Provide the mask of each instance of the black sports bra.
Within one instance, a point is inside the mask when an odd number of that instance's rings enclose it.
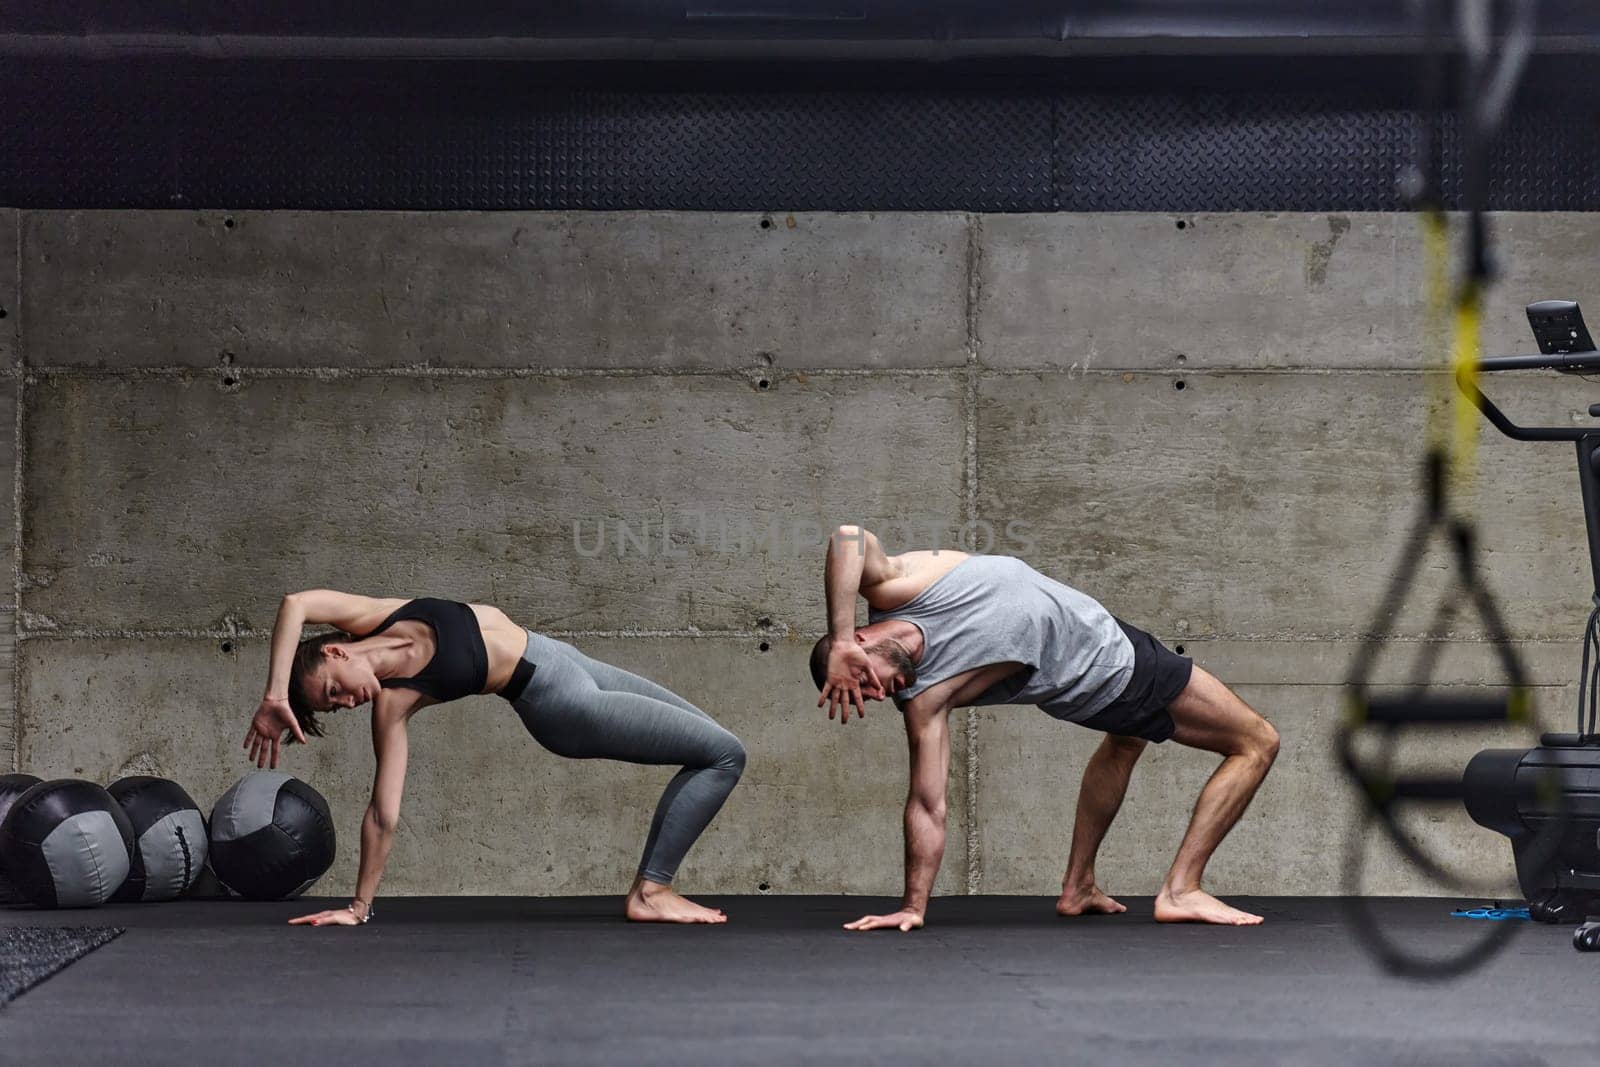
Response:
[[[379,684],[384,688],[407,688],[419,691],[441,702],[483,692],[488,672],[487,653],[480,626],[470,606],[464,603],[434,598],[420,598],[409,601],[394,612],[368,636],[375,636],[401,620],[419,620],[428,624],[436,636],[436,653],[421,672],[414,677],[382,679]]]

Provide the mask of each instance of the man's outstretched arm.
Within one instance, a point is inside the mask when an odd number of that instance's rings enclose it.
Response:
[[[895,927],[905,932],[922,926],[945,846],[946,828],[946,794],[950,755],[947,707],[930,712],[917,709],[914,702],[905,711],[911,778],[904,819],[905,851],[905,890],[901,909],[892,915],[870,915],[846,925],[846,929],[865,930]]]

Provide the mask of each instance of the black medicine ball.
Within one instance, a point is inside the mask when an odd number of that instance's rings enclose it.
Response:
[[[106,902],[121,886],[130,871],[133,840],[131,824],[119,804],[106,790],[89,781],[61,779],[34,785],[15,800],[0,826],[0,860],[15,887],[27,901],[41,908],[97,906]]]
[[[107,789],[121,805],[131,823],[135,844],[129,876],[113,899],[117,901],[161,901],[177,899],[192,887],[206,864],[209,844],[202,814],[187,792],[173,781],[155,777],[137,776],[120,779]]]
[[[240,780],[220,798],[212,810],[210,833],[210,866],[220,882],[232,892],[252,900],[280,900],[300,895],[330,868],[335,858],[335,833],[327,802],[314,788],[282,772],[254,771]]]
[[[40,779],[32,775],[24,774],[7,774],[0,777],[0,823],[3,823],[6,814],[16,799],[34,785],[39,784]],[[0,905],[24,903],[23,899],[11,885],[6,873],[3,862],[0,862]]]

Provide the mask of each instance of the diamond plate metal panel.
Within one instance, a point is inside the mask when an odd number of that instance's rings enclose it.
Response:
[[[1210,94],[1196,97],[1168,95],[1063,97],[1058,125],[1059,208],[1072,211],[1390,210],[1399,207],[1394,181],[1410,155],[1411,117],[1406,111],[1357,106],[1325,97],[1256,97]]]
[[[1058,207],[1066,211],[1216,211],[1378,211],[1406,209],[1396,179],[1412,157],[1416,112],[1385,105],[1381,99],[1319,94],[1206,94],[1195,96],[1062,96],[1057,126]],[[1490,157],[1489,207],[1505,210],[1595,210],[1600,206],[1600,133],[1593,110],[1561,108],[1537,101],[1512,113]],[[1449,206],[1461,206],[1460,138],[1453,114],[1444,118],[1445,170],[1442,190]]]
[[[0,75],[0,204],[17,207],[134,207],[466,210],[539,209],[1118,211],[1394,210],[1403,208],[1394,181],[1411,153],[1413,114],[1371,88],[1269,93],[1257,87],[1190,93],[1031,88],[977,91],[922,87],[660,90],[526,84],[510,68],[498,75],[410,67],[379,77],[369,68],[208,73],[185,68],[45,64]],[[1491,207],[1527,210],[1600,210],[1600,122],[1594,105],[1528,92],[1492,156]],[[1459,153],[1448,129],[1447,197],[1459,196]]]
[[[244,93],[212,101],[224,121],[205,124],[211,130],[250,129],[248,139],[205,137],[189,142],[183,165],[198,199],[238,207],[509,209],[513,208],[749,210],[910,210],[974,208],[995,211],[1048,210],[1052,197],[1048,137],[1052,109],[1048,97],[896,93],[652,94],[554,90],[507,101],[460,96],[429,100],[406,92],[349,97],[337,113],[317,101],[300,100],[287,109]]]

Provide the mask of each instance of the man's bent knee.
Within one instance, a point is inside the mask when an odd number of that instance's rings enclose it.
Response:
[[[1253,725],[1246,742],[1244,753],[1261,762],[1268,768],[1274,763],[1280,749],[1280,736],[1274,725],[1258,715],[1256,721]]]
[[[1263,719],[1266,735],[1266,754],[1269,761],[1275,761],[1281,747],[1281,741],[1279,733],[1271,723]]]

